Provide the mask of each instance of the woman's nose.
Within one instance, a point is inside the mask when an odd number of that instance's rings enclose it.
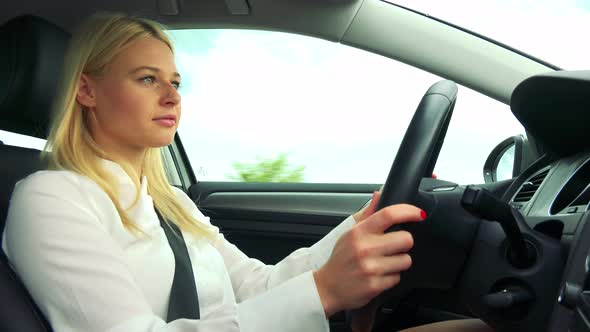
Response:
[[[172,83],[168,82],[166,82],[160,86],[160,90],[161,90],[163,95],[161,101],[161,103],[165,106],[175,106],[180,103],[181,97],[177,89]]]

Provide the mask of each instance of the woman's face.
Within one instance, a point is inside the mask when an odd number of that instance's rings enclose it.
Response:
[[[145,151],[146,148],[166,146],[172,142],[181,116],[180,96],[177,90],[180,83],[180,76],[177,72],[173,54],[166,44],[156,38],[146,37],[133,42],[110,63],[100,77],[90,77],[83,75],[79,86],[78,101],[89,109],[88,125],[93,138],[105,151],[116,150],[123,154],[125,150]]]

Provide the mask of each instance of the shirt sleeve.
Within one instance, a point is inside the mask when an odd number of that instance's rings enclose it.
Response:
[[[62,172],[35,173],[17,185],[12,195],[5,229],[3,247],[13,267],[56,332],[65,331],[81,331],[142,332],[151,331],[188,332],[239,331],[237,309],[223,316],[207,320],[178,320],[168,323],[154,314],[126,265],[123,251],[109,234],[80,191],[79,179],[73,176],[67,176]]]
[[[312,273],[312,271],[322,266],[329,258],[336,241],[355,224],[354,218],[350,216],[319,241],[311,247],[298,249],[275,265],[267,265],[258,260],[249,257],[218,233],[217,240],[214,244],[222,256],[231,279],[238,304],[238,310],[240,324],[245,331],[255,330],[276,331],[287,331],[286,327],[294,327],[293,331],[328,331],[329,327]],[[203,215],[189,197],[181,191],[176,189],[187,207],[197,219],[205,223],[210,224],[209,218]],[[259,313],[264,313],[263,319]]]

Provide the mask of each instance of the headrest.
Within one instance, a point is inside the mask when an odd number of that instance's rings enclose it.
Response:
[[[38,17],[28,15],[14,18],[0,26],[0,40],[2,44],[2,52],[0,52],[0,130],[8,131],[41,138],[47,138],[48,127],[53,99],[61,76],[61,70],[65,52],[69,38],[69,34],[60,28],[49,22]]]

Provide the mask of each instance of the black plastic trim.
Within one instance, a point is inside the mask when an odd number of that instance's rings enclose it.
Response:
[[[562,71],[545,73],[529,77],[517,85],[511,94],[510,106],[513,113],[527,131],[533,134],[546,150],[558,156],[567,156],[586,151],[590,151],[590,133],[587,125],[590,120],[590,116],[587,111],[590,107],[590,100],[587,95],[590,88],[590,70],[581,70],[579,71]]]
[[[201,181],[190,187],[189,194],[192,199],[204,198],[213,193],[222,192],[226,193],[245,192],[286,192],[331,193],[371,193],[380,189],[382,184],[344,184],[322,183],[260,183],[238,182]]]
[[[184,192],[188,192],[190,187],[197,182],[197,180],[189,161],[188,155],[187,155],[181,140],[177,131],[174,138],[174,142],[171,146],[172,156],[173,158],[184,188]]]

